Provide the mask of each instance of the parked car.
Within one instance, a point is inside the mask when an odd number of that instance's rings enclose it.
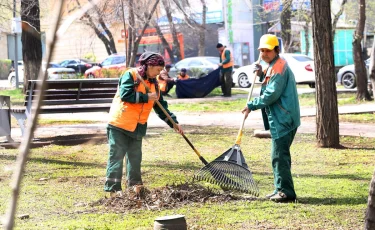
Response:
[[[86,78],[117,78],[121,76],[123,72],[127,69],[126,66],[126,59],[124,54],[112,54],[103,61],[97,65],[92,67],[92,68],[86,70],[84,76]]]
[[[337,74],[337,83],[342,84],[345,88],[350,89],[354,88],[356,87],[356,83],[355,68],[354,64],[350,64],[352,65],[343,66],[345,67],[340,68]],[[366,70],[368,79],[369,79],[369,69],[370,59],[366,59],[365,62]],[[371,82],[370,81],[370,80],[367,81]]]
[[[313,59],[307,56],[302,54],[286,53],[280,53],[280,57],[286,60],[294,75],[297,84],[308,84],[311,88],[315,88],[315,79],[314,64]],[[233,83],[237,85],[242,88],[246,88],[251,86],[252,78],[254,76],[252,72],[253,68],[252,65],[249,65],[241,67],[236,70],[233,75]],[[265,63],[261,63],[264,69],[267,64]],[[258,79],[255,83],[260,83]]]
[[[84,74],[86,70],[92,67],[93,66],[97,65],[97,63],[86,59],[68,59],[58,63],[63,67],[70,68],[74,69],[76,73]]]
[[[69,79],[76,78],[75,70],[70,68],[65,68],[56,63],[49,63],[48,66],[45,64],[47,63],[42,63],[42,67],[44,71],[45,71],[47,66],[48,77],[48,79],[52,80],[63,79]],[[18,75],[19,83],[23,84],[24,74],[24,68],[23,61],[18,61]],[[8,75],[8,80],[11,86],[15,88],[16,82],[16,80],[15,71],[13,71]]]
[[[174,78],[178,75],[181,69],[184,68],[187,70],[187,73],[190,77],[195,78],[199,78],[206,75],[210,72],[218,68],[218,63],[219,65],[220,61],[219,57],[203,56],[197,56],[199,57],[194,57],[186,58],[178,62],[174,65],[172,67],[170,70],[169,75]]]

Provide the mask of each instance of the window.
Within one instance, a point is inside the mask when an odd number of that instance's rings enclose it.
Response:
[[[72,61],[69,61],[69,65],[74,65],[78,63],[74,60],[70,60]]]
[[[204,64],[199,60],[192,60],[189,64],[189,66],[200,66]]]
[[[293,58],[300,62],[306,62],[313,61],[313,59],[307,56],[292,56]]]
[[[175,67],[179,69],[182,68],[187,67],[185,66],[189,66],[188,65],[191,60],[187,59],[183,59],[185,60],[182,60],[177,63],[176,63]]]
[[[118,64],[122,64],[125,63],[125,56],[117,56],[113,57],[112,61],[112,65]]]
[[[220,60],[217,56],[217,58],[215,57],[209,57],[211,58],[207,58],[205,59],[213,64],[219,64]]]
[[[106,66],[111,65],[111,64],[113,57],[110,57],[106,59],[101,63],[102,66]]]

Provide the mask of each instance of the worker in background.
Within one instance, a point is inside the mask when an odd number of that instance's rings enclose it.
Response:
[[[218,43],[216,47],[220,54],[220,61],[219,66],[221,69],[220,79],[222,92],[222,96],[227,97],[231,97],[231,90],[233,81],[232,79],[232,75],[234,63],[234,59],[231,51],[224,46],[220,43]]]
[[[107,129],[107,133],[109,148],[106,176],[106,180],[104,188],[105,192],[110,192],[111,197],[122,196],[122,186],[121,186],[124,158],[126,155],[127,173],[127,183],[128,187],[136,185],[138,187],[143,185],[141,175],[142,147],[142,140],[146,133],[147,125],[147,121],[152,108],[156,112],[161,119],[165,121],[172,129],[173,125],[155,102],[157,99],[177,124],[176,131],[182,134],[183,130],[178,123],[175,115],[169,111],[167,103],[163,98],[158,88],[156,77],[164,67],[164,59],[160,54],[149,52],[141,54],[139,61],[141,66],[129,70],[124,73],[119,80],[118,89],[113,100],[109,113],[110,117]],[[139,79],[138,75],[143,78],[150,91],[146,93],[146,88]]]
[[[167,64],[157,77],[157,79],[159,84],[159,88],[163,96],[165,96],[172,97],[167,93],[171,90],[175,84],[175,83],[174,79],[169,76],[169,72],[171,68],[171,65]]]
[[[190,76],[186,74],[187,70],[184,68],[183,67],[180,71],[180,73],[177,78],[179,80],[186,80],[190,78]]]
[[[265,197],[272,201],[281,202],[295,201],[296,197],[291,171],[291,160],[290,147],[294,139],[297,129],[300,125],[300,110],[298,96],[295,79],[293,73],[285,60],[279,57],[280,47],[276,35],[266,34],[260,38],[260,42],[258,50],[260,51],[261,59],[268,64],[267,68],[262,72],[262,65],[256,64],[254,70],[259,77],[262,83],[260,96],[252,99],[242,111],[246,118],[251,111],[262,109],[263,118],[265,129],[270,131],[272,140],[271,155],[272,166],[274,178],[274,191]]]

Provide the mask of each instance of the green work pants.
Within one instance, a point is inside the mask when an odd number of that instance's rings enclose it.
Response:
[[[231,90],[233,82],[232,77],[232,71],[226,71],[221,73],[220,78],[222,92],[224,96],[231,96]]]
[[[276,192],[280,191],[287,195],[288,198],[296,198],[296,194],[294,188],[293,181],[291,173],[291,162],[290,147],[292,143],[297,130],[297,129],[291,131],[286,135],[280,138],[276,139],[272,139],[272,143],[271,158],[274,177],[274,181],[275,191]]]
[[[123,171],[123,162],[125,155],[127,160],[127,175],[128,187],[137,184],[142,184],[141,173],[142,149],[142,138],[137,139],[126,134],[117,129],[111,128],[107,128],[107,135],[109,146],[108,162],[107,163],[106,180],[104,190],[110,192],[118,191],[122,190],[121,183]]]

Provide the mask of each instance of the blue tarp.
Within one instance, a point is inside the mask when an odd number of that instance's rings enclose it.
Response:
[[[176,83],[176,93],[178,98],[199,98],[204,97],[214,90],[217,87],[221,85],[220,82],[220,69],[216,69],[207,75],[198,79],[178,80]]]

